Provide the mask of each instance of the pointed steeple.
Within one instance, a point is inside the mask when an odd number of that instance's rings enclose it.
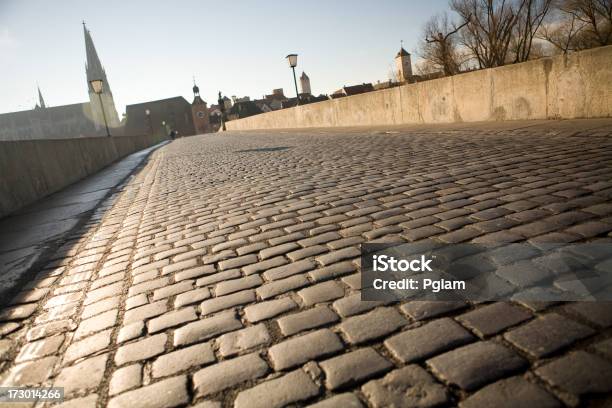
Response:
[[[91,34],[83,22],[84,37],[85,41],[86,61],[85,68],[92,118],[96,124],[96,129],[101,129],[106,125],[116,128],[119,124],[119,120],[110,86],[103,66],[100,60],[92,39]],[[98,94],[94,91],[91,82],[95,80],[102,80],[102,91]]]
[[[46,108],[46,104],[45,103],[39,86],[37,86],[38,90],[38,95],[39,101],[38,106],[41,108]]]
[[[90,82],[93,80],[99,79],[103,80],[104,93],[112,94],[106,76],[105,71],[99,58],[91,36],[90,32],[86,27],[84,20],[83,25],[85,41],[86,55],[86,72],[88,85],[90,92],[93,92]]]

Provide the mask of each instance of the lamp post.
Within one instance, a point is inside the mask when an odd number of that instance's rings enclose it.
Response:
[[[108,125],[101,97],[101,95],[103,88],[103,82],[101,79],[100,79],[89,81],[95,93],[98,94],[99,98],[100,105],[106,129],[107,136],[109,137],[111,136]]]
[[[153,134],[153,130],[151,118],[151,112],[148,108],[147,110],[146,108],[145,113],[146,114],[149,126],[149,130],[151,135]]]
[[[289,64],[293,71],[294,82],[296,93],[296,104],[299,105],[300,103],[296,77],[295,70],[296,65],[297,67],[297,54],[290,54],[286,56],[286,58]]]

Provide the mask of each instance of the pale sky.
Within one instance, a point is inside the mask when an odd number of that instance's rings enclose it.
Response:
[[[125,105],[181,95],[191,102],[192,77],[195,76],[203,97],[209,104],[216,103],[217,93],[258,98],[276,88],[284,88],[285,96],[292,97],[295,93],[291,71],[284,57],[290,53],[298,53],[297,76],[304,70],[310,78],[313,94],[330,93],[344,85],[387,80],[394,56],[403,40],[405,48],[412,53],[416,51],[422,25],[433,15],[448,9],[448,0],[384,0],[374,1],[352,0],[235,0],[231,1],[185,0],[164,1],[118,0],[91,1],[73,0],[0,0],[0,113],[31,109],[37,101],[36,84],[40,86],[47,105],[54,106],[87,101],[83,31],[81,21],[85,20],[107,74],[119,114],[125,112]]]

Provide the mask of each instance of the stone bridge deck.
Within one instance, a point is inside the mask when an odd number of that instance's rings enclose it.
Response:
[[[154,152],[146,165],[117,195],[112,205],[79,227],[11,303],[0,310],[0,382],[6,385],[52,385],[64,387],[67,407],[270,407],[314,404],[318,407],[449,406],[605,406],[612,403],[612,306],[608,303],[510,303],[404,302],[384,304],[360,301],[359,244],[366,242],[412,242],[430,238],[444,242],[612,242],[612,120],[516,123],[418,128],[320,130],[215,134],[179,139]]]

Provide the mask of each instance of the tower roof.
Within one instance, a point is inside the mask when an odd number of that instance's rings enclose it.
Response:
[[[104,69],[98,55],[92,39],[90,31],[86,27],[84,21],[83,24],[86,55],[86,71],[88,86],[92,92],[90,81],[95,80],[102,80],[104,85],[103,84],[104,93],[111,93]]]
[[[46,108],[46,104],[45,103],[39,86],[37,86],[38,90],[38,92],[39,104],[40,108]]]
[[[396,58],[402,56],[410,56],[410,55],[402,46],[396,56]]]
[[[299,78],[302,79],[309,79],[309,78],[305,73],[303,70],[301,77]]]
[[[194,95],[199,94],[199,88],[196,83],[195,79],[195,75],[193,78],[193,83],[194,85],[192,89],[194,94]]]

